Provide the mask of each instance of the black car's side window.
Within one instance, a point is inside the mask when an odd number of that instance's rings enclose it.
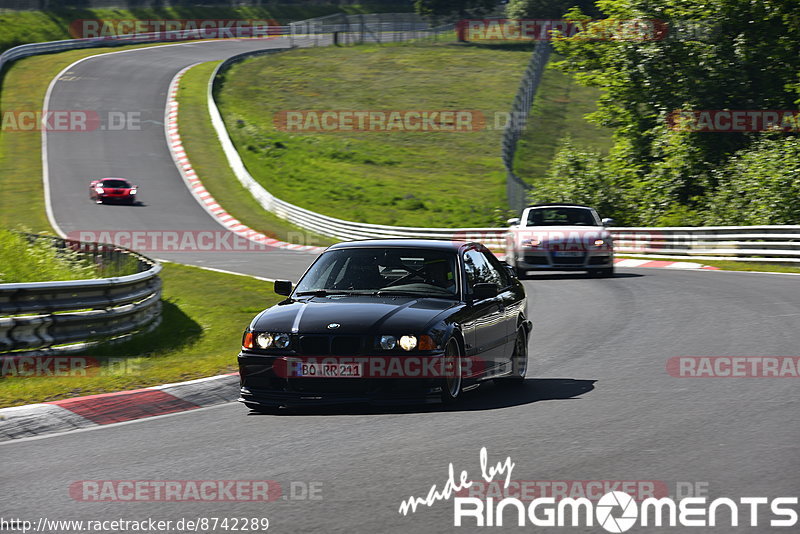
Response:
[[[484,252],[483,254],[491,270],[496,274],[497,284],[499,288],[504,288],[511,285],[511,281],[508,273],[499,260],[495,257]]]
[[[490,264],[485,255],[476,250],[470,250],[464,253],[464,263],[468,289],[471,291],[475,284],[482,283],[490,283],[495,284],[498,288],[506,285],[503,281],[499,272]]]

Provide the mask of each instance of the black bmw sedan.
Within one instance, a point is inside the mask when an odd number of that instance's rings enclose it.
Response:
[[[268,411],[274,407],[351,403],[391,404],[396,403],[456,401],[462,393],[489,379],[501,379],[508,385],[521,384],[527,371],[527,344],[532,325],[527,316],[527,304],[524,288],[511,269],[479,243],[425,240],[372,240],[342,243],[331,246],[319,256],[295,286],[288,280],[275,281],[275,291],[288,298],[257,315],[244,332],[241,351],[238,357],[241,385],[241,401],[252,410]]]

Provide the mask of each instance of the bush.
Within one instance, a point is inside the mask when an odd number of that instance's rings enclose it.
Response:
[[[599,152],[577,149],[568,137],[562,144],[553,160],[546,179],[536,184],[529,197],[532,203],[563,202],[582,204],[595,208],[602,217],[613,217],[619,225],[632,222],[632,214],[626,208],[626,191],[619,179],[609,169],[608,161]]]
[[[756,142],[750,148],[737,152],[721,169],[714,171],[718,186],[710,196],[706,222],[710,224],[727,225],[750,225],[773,224],[793,225],[800,224],[800,139],[796,137],[777,139],[766,138]]]
[[[48,239],[42,239],[31,242],[25,235],[8,230],[0,229],[0,283],[11,283],[86,279],[96,277],[95,267],[79,257],[74,251],[56,249]]]

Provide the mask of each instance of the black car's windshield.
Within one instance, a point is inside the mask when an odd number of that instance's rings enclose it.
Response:
[[[456,253],[430,249],[392,248],[349,248],[326,252],[318,259],[299,283],[295,291],[295,296],[310,295],[324,296],[338,294],[401,295],[453,298],[457,296]]]
[[[127,181],[119,179],[107,179],[102,181],[103,187],[114,188],[129,188],[130,184]]]
[[[594,226],[599,224],[590,209],[574,207],[554,207],[552,208],[546,208],[530,209],[528,216],[526,226],[563,225],[583,225]]]

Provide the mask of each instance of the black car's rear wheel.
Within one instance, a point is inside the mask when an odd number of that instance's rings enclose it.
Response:
[[[521,326],[518,329],[514,345],[514,350],[512,356],[512,374],[506,378],[509,383],[519,385],[524,382],[528,365],[528,341],[525,327]]]
[[[527,274],[527,269],[521,267],[517,264],[514,264],[514,269],[516,273],[517,278],[520,280],[524,280],[528,278],[529,278]]]
[[[462,379],[461,358],[460,349],[455,339],[450,339],[446,346],[444,358],[444,367],[446,374],[442,384],[442,393],[441,397],[443,402],[448,404],[456,401],[460,395],[462,387]]]

